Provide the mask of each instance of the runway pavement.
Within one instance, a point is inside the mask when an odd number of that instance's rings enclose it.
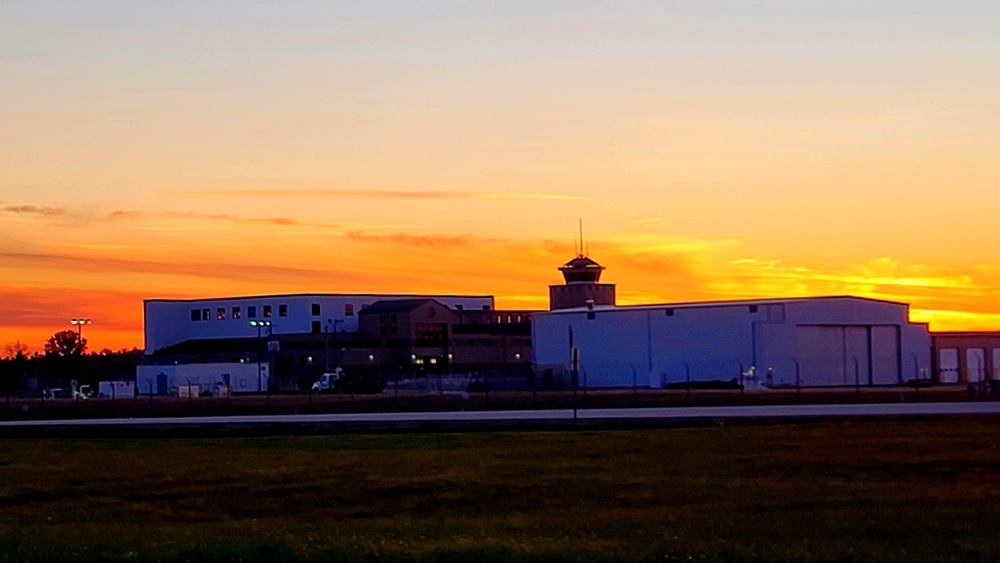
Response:
[[[969,415],[1000,415],[1000,402],[953,402],[949,403],[905,403],[698,407],[540,410],[382,413],[180,417],[0,421],[0,434],[8,434],[15,430],[128,429],[167,427],[172,428],[232,428],[247,429],[256,426],[321,426],[334,429],[339,426],[345,429],[371,427],[386,429],[441,425],[453,428],[466,424],[472,426],[490,423],[527,424],[562,424],[585,421],[595,424],[615,421],[642,424],[668,424],[689,421],[764,420],[852,417],[915,417]]]

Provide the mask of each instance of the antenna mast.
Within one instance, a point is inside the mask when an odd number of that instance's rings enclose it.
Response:
[[[586,256],[585,249],[583,226],[582,216],[579,220],[580,242],[578,256],[582,257]]]

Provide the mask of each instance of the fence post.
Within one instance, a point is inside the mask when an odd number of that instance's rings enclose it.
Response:
[[[531,379],[532,393],[533,400],[532,403],[532,408],[535,409],[537,408],[537,390],[536,379],[533,375]]]
[[[440,399],[440,405],[442,412],[444,409],[444,395],[442,383],[440,374],[438,374],[437,379],[437,383],[439,391]]]
[[[793,357],[792,361],[794,362],[796,381],[796,392],[799,397],[801,394],[801,380],[800,365],[797,359]]]
[[[692,385],[690,369],[690,365],[686,362],[684,362],[686,378],[687,388],[687,404],[690,405],[692,396]]]
[[[637,375],[635,364],[629,363],[629,365],[632,371],[633,403],[633,407],[637,407],[638,405]]]

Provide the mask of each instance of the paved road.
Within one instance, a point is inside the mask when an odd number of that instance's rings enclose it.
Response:
[[[318,424],[378,424],[520,422],[550,422],[555,423],[574,420],[574,413],[572,409],[548,410],[441,412],[283,415],[135,418],[21,421],[0,421],[0,429],[83,428],[87,427],[118,428],[138,427],[231,426]],[[642,422],[695,420],[704,419],[715,420],[835,417],[969,415],[1000,415],[1000,402],[962,402],[958,403],[918,403],[754,406],[647,408],[577,410],[577,419],[589,421],[607,421],[618,420]]]

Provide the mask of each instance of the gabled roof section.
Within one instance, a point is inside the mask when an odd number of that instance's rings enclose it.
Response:
[[[144,303],[193,303],[227,301],[293,298],[331,298],[380,299],[392,298],[427,299],[445,298],[452,299],[494,299],[491,295],[435,295],[397,294],[338,293],[291,293],[289,294],[273,294],[215,297],[184,299],[152,298],[144,299]]]
[[[392,300],[378,301],[362,309],[359,314],[382,313],[394,313],[409,312],[429,303],[438,303],[443,307],[445,306],[433,299],[427,298],[422,299],[412,299]]]

